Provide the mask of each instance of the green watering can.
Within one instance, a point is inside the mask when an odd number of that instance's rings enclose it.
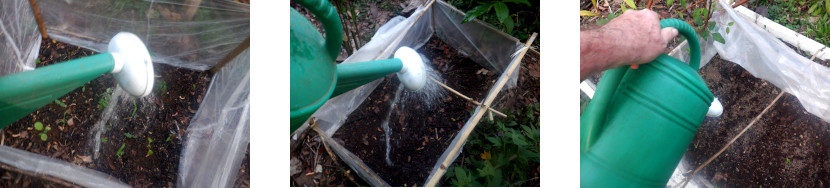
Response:
[[[302,15],[292,8],[290,21],[291,77],[290,85],[291,107],[290,116],[291,120],[290,129],[292,133],[329,99],[392,73],[397,72],[398,77],[408,90],[418,90],[423,87],[426,81],[424,66],[419,54],[409,47],[401,47],[396,51],[393,59],[341,64],[336,64],[335,59],[340,52],[343,37],[342,33],[341,22],[335,8],[326,0],[295,0],[294,2],[304,7],[314,14],[322,24],[325,30],[326,38],[324,39],[314,26]]]
[[[32,112],[103,74],[112,73],[121,88],[133,96],[142,97],[148,95],[153,87],[153,70],[152,61],[146,47],[136,35],[124,31],[115,35],[110,41],[107,52],[56,64],[20,73],[0,77],[0,129],[5,127]]]
[[[597,88],[595,96],[580,118],[580,182],[582,187],[664,187],[696,133],[713,101],[713,95],[708,89],[704,81],[697,73],[699,66],[701,49],[697,36],[691,26],[681,20],[673,19],[660,20],[661,27],[674,27],[688,40],[691,52],[691,57],[689,65],[664,53],[650,63],[640,65],[638,69],[630,69],[625,66],[606,71]]]

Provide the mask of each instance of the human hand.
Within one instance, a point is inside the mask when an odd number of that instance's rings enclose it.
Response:
[[[629,10],[602,27],[602,29],[619,37],[614,43],[617,47],[617,61],[615,61],[613,67],[625,65],[631,65],[631,69],[636,69],[639,64],[647,63],[657,58],[664,50],[669,41],[673,39],[678,33],[676,29],[668,27],[661,30],[658,16],[654,11],[648,10]]]

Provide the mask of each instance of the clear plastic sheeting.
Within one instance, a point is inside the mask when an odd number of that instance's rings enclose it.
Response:
[[[124,31],[136,34],[148,47],[154,62],[169,64],[174,66],[197,70],[206,70],[210,68],[247,38],[249,34],[249,5],[225,0],[168,1],[160,0],[100,0],[90,1],[68,0],[39,0],[38,4],[49,36],[59,41],[101,52],[106,51],[108,42],[116,33]],[[27,0],[10,0],[11,2],[27,4],[23,7],[3,6],[0,15],[12,14],[29,15],[24,17],[33,19]],[[27,28],[37,34],[35,21],[23,20]],[[36,40],[18,37],[17,40]]]
[[[0,58],[0,75],[2,76],[35,69],[35,58],[37,58],[40,45],[42,39],[38,30],[38,27],[28,1],[24,0],[4,0],[0,2]]]
[[[797,97],[802,106],[809,112],[825,121],[830,121],[830,73],[830,69],[814,62],[800,55],[777,38],[740,15],[723,1],[718,1],[719,11],[714,12],[711,21],[717,22],[716,30],[724,36],[725,44],[714,42],[710,39],[706,42],[714,47],[706,50],[713,50],[720,54],[720,58],[733,62],[740,65],[754,76],[768,81],[777,87]],[[726,27],[730,27],[730,33],[726,32]],[[734,22],[732,26],[727,25]]]
[[[72,164],[45,156],[6,146],[0,146],[0,162],[35,174],[42,174],[58,178],[86,187],[100,187],[104,188],[129,187],[129,186],[106,174],[84,167]]]
[[[249,143],[250,134],[250,75],[249,50],[246,50],[215,74],[205,96],[205,99],[194,116],[192,122],[187,129],[187,134],[180,159],[178,185],[180,187],[230,187],[235,180]]]

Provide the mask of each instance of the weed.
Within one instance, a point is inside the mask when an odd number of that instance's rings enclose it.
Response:
[[[110,97],[112,94],[112,90],[111,88],[107,88],[104,92],[100,94],[101,97],[98,102],[98,109],[101,110],[107,107],[110,99]]]
[[[132,114],[131,112],[131,117],[135,115],[137,109],[137,105],[136,104],[135,99],[132,100],[133,107]]]
[[[60,106],[64,108],[67,106],[66,104],[57,99],[55,99],[54,102],[55,103]]]
[[[136,138],[136,136],[132,134],[128,133],[124,133],[125,137],[130,138]]]
[[[453,167],[445,176],[453,186],[510,186],[525,185],[528,180],[538,176],[537,170],[539,166],[540,138],[538,114],[539,116],[539,105],[530,105],[513,113],[510,113],[506,119],[498,119],[494,121],[487,121],[482,123],[483,128],[475,130],[470,136],[464,149],[469,154],[464,160],[469,162],[464,166]]]
[[[162,95],[166,94],[168,89],[166,81],[161,80],[156,84],[155,88],[158,93],[158,95]]]
[[[35,122],[34,125],[35,130],[39,131],[43,131],[37,134],[39,134],[42,141],[47,141],[48,138],[47,133],[50,129],[51,131],[51,127],[49,126],[44,127],[42,123],[40,122]]]
[[[165,142],[169,142],[170,141],[173,134],[171,134],[173,133],[169,134],[165,141]]]
[[[116,154],[120,160],[121,157],[124,153],[125,143],[122,143],[122,146],[117,150]]]
[[[101,138],[101,142],[104,143],[105,143],[109,140],[106,138]]]
[[[147,145],[148,151],[146,155],[144,156],[147,157],[148,157],[153,154],[153,152],[151,148],[151,144],[153,141],[153,139],[151,138],[146,138],[148,139],[148,143]]]

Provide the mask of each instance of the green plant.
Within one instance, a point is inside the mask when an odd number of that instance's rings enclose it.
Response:
[[[106,143],[108,141],[107,138],[101,138],[101,141],[102,143]]]
[[[791,161],[788,157],[784,158],[786,159],[785,164],[789,164]]]
[[[168,89],[167,84],[167,82],[163,80],[161,80],[156,84],[155,89],[158,93],[157,95],[162,95],[166,94]]]
[[[132,114],[131,112],[131,117],[135,115],[137,109],[137,105],[136,104],[135,99],[132,100],[133,107]]]
[[[55,99],[54,102],[55,103],[60,106],[64,108],[67,106],[66,104],[57,99]]]
[[[43,131],[37,134],[40,135],[41,140],[43,141],[47,141],[48,138],[47,133],[50,129],[51,131],[51,127],[49,126],[44,127],[42,123],[40,122],[35,122],[34,125],[35,130],[39,131]]]
[[[538,32],[540,22],[538,5],[538,1],[529,2],[528,0],[498,0],[484,1],[462,0],[453,0],[449,2],[458,8],[464,10],[468,10],[461,23],[465,23],[477,18],[492,25],[496,26],[503,31],[522,40],[526,40],[532,32]],[[492,9],[495,14],[488,14]]]
[[[165,142],[169,142],[170,141],[173,134],[171,134],[173,133],[169,134],[165,141]]]
[[[467,154],[464,159],[466,165],[454,167],[444,175],[453,186],[525,186],[529,180],[538,179],[540,142],[539,121],[539,105],[530,105],[511,113],[506,118],[483,122],[469,137],[464,149]]]
[[[112,94],[112,90],[111,88],[107,88],[104,92],[100,94],[101,97],[98,102],[98,109],[101,110],[107,107],[110,99],[110,97]]]
[[[151,148],[151,144],[153,141],[153,139],[152,138],[148,138],[148,142],[147,146],[148,150],[147,155],[146,153],[145,157],[148,157],[153,154],[153,152]]]
[[[132,134],[128,133],[124,133],[125,137],[130,138],[136,138],[136,136]]]
[[[122,146],[117,150],[116,154],[120,160],[121,157],[124,153],[125,143],[122,143]]]

